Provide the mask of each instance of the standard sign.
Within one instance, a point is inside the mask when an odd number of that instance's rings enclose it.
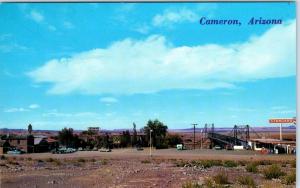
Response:
[[[269,119],[269,123],[281,123],[279,124],[286,123],[295,123],[296,121],[296,119],[294,118],[278,118],[274,119]]]

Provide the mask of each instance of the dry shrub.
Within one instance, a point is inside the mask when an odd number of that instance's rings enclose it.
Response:
[[[296,160],[293,160],[291,163],[291,167],[294,168],[296,168]]]
[[[281,171],[281,168],[276,164],[274,164],[268,167],[269,168],[264,169],[263,173],[266,179],[277,179],[281,176],[285,175],[285,173]]]
[[[81,163],[85,163],[87,161],[85,159],[81,158],[80,157],[77,161]]]
[[[196,182],[188,181],[189,182],[185,182],[182,186],[182,188],[203,188],[204,186]]]
[[[283,181],[285,184],[290,185],[294,184],[296,180],[296,173],[294,170],[293,172],[285,176],[284,175]]]
[[[221,172],[219,173],[213,177],[213,181],[214,180],[216,184],[221,184],[221,185],[225,184],[229,184],[228,177],[226,173],[225,172]]]
[[[251,172],[254,173],[258,172],[257,163],[249,163],[246,167],[247,172]]]
[[[147,160],[142,160],[141,163],[146,164],[148,164],[152,162],[148,160]]]
[[[223,165],[225,167],[237,167],[238,165],[235,161],[229,160],[228,160],[224,162]]]
[[[256,186],[256,184],[254,180],[251,176],[241,176],[238,178],[238,182],[242,185],[246,185],[248,187],[255,188]]]

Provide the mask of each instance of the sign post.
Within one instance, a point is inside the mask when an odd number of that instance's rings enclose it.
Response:
[[[276,118],[272,119],[269,119],[269,123],[281,124],[280,125],[280,141],[282,141],[282,124],[285,124],[283,123],[287,124],[292,123],[296,124],[296,118]]]

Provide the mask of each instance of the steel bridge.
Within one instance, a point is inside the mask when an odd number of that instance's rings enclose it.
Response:
[[[258,134],[248,125],[235,125],[234,127],[228,135],[217,133],[215,131],[214,124],[205,124],[204,130],[205,138],[209,139],[213,145],[219,145],[224,148],[233,148],[233,146],[244,146],[246,149],[248,146],[248,142],[250,138],[250,130],[255,133]]]

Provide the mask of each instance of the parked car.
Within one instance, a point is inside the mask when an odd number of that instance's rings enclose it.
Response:
[[[111,149],[107,148],[102,148],[98,150],[101,152],[111,152]]]
[[[217,145],[213,148],[216,150],[221,150],[222,149],[221,146]]]
[[[143,151],[144,149],[143,148],[138,146],[137,148],[136,146],[137,151]]]
[[[72,148],[60,147],[62,148],[55,149],[51,151],[53,154],[63,154],[76,152],[76,149]]]
[[[8,151],[7,154],[12,154],[17,155],[22,154],[22,151],[20,150],[10,150],[12,151]]]
[[[177,150],[186,150],[186,147],[182,144],[177,144],[176,147]]]

